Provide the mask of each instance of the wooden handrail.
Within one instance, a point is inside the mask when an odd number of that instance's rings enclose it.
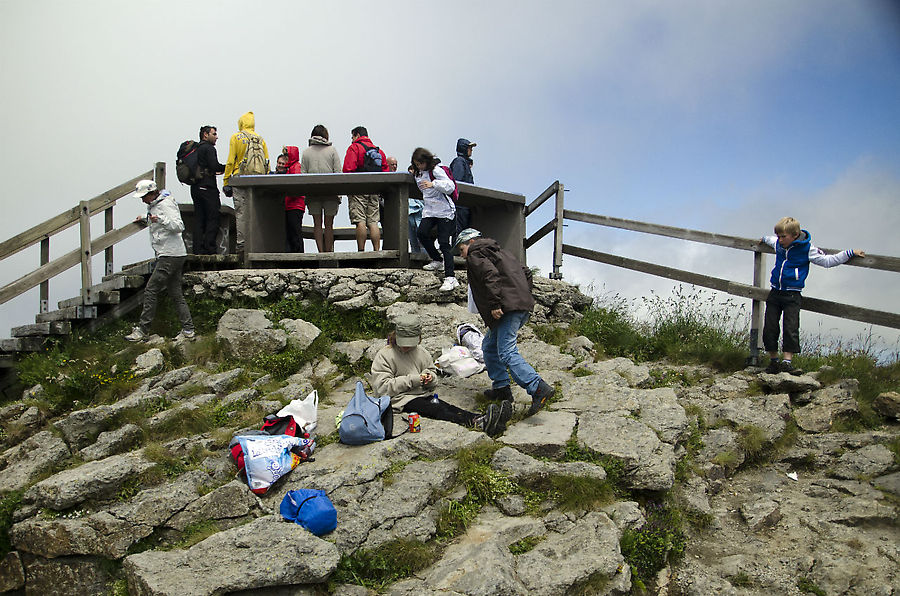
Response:
[[[78,223],[81,215],[80,206],[76,206],[0,243],[0,261],[45,239]],[[142,179],[152,179],[155,171],[151,170],[98,195],[88,201],[91,216],[104,211],[115,204],[117,200],[133,190],[138,181]]]
[[[525,215],[526,217],[532,213],[551,197],[557,193],[560,184],[558,180],[555,181],[533,201],[525,207]]]

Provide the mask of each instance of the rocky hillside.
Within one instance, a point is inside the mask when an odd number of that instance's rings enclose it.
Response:
[[[133,367],[141,385],[120,400],[56,415],[42,405],[40,386],[0,411],[3,428],[0,479],[10,550],[0,564],[0,590],[29,594],[367,594],[377,589],[396,595],[626,594],[647,592],[662,594],[900,594],[900,496],[898,394],[882,394],[875,405],[894,422],[879,430],[835,433],[832,426],[857,408],[854,379],[824,386],[813,376],[768,375],[754,369],[723,375],[701,367],[638,365],[626,359],[597,359],[589,339],[575,338],[562,347],[542,342],[530,325],[520,334],[520,349],[558,393],[544,411],[524,419],[529,397],[516,387],[517,412],[504,435],[495,438],[448,423],[424,419],[421,432],[362,447],[346,447],[335,440],[334,421],[383,339],[332,342],[311,322],[288,318],[272,321],[262,309],[231,309],[222,316],[213,335],[185,343],[156,338],[141,347]],[[236,272],[192,274],[193,293],[221,300],[320,296],[340,310],[371,309],[388,320],[411,311],[425,321],[424,345],[436,358],[462,322],[480,322],[465,310],[463,289],[446,299],[436,294],[435,276],[421,272],[389,271]],[[315,388],[321,393],[317,452],[259,498],[236,475],[226,447],[234,433],[259,427],[262,417]],[[320,539],[279,517],[277,508],[287,491],[297,488],[325,489],[338,510],[338,529]],[[539,280],[536,322],[563,326],[590,302],[568,284]],[[441,398],[471,411],[485,406],[478,395],[491,384],[484,372],[467,379],[444,378],[438,391]],[[283,361],[259,354],[311,354],[296,373],[279,380]]]

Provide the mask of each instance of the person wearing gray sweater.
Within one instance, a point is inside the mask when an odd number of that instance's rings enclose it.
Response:
[[[301,158],[301,173],[306,174],[337,173],[342,172],[342,160],[336,149],[331,145],[327,128],[319,123],[312,130],[308,148],[303,151]],[[306,211],[312,216],[313,220],[315,241],[319,252],[334,252],[334,240],[333,223],[341,201],[340,196],[333,195],[323,196],[306,196]]]

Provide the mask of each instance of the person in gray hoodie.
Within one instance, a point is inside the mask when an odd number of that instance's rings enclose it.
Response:
[[[342,160],[336,149],[330,143],[328,130],[324,125],[318,124],[312,129],[308,148],[303,151],[301,158],[301,173],[306,174],[329,173],[342,173]],[[312,216],[313,220],[315,241],[319,252],[334,252],[334,240],[333,223],[341,201],[340,196],[334,195],[324,196],[306,196],[306,211]]]

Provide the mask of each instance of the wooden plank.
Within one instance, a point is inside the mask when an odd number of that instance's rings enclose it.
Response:
[[[557,191],[555,199],[555,217],[554,240],[553,263],[553,268],[549,277],[552,279],[562,280],[562,275],[561,270],[563,253],[562,252],[564,217],[564,186],[561,184],[557,184]]]
[[[395,259],[399,258],[399,250],[381,250],[380,251],[350,252],[318,253],[251,253],[247,256],[251,262],[314,262],[320,260],[363,261],[385,259]]]
[[[36,323],[42,323],[46,322],[70,320],[92,319],[97,317],[97,306],[71,306],[69,307],[36,315],[35,319]]]
[[[79,221],[80,212],[77,206],[69,209],[5,241],[0,244],[0,260],[31,246],[45,237],[53,235],[74,225]],[[152,171],[148,171],[89,200],[91,215],[98,213],[115,203],[119,198],[132,191],[139,180],[152,177]]]
[[[556,219],[551,220],[524,241],[525,250],[529,248],[551,232],[556,228]]]
[[[66,335],[71,333],[71,323],[67,321],[57,321],[53,322],[39,323],[15,327],[10,330],[13,337],[19,337],[43,335]]]
[[[92,332],[142,306],[144,290],[143,288],[102,314],[97,318],[87,322],[83,327],[88,332]]]
[[[49,280],[46,280],[40,284],[39,297],[39,312],[43,313],[49,311]],[[50,260],[50,238],[48,237],[42,239],[40,245],[40,266],[46,265]]]
[[[33,337],[8,338],[0,339],[0,352],[6,352],[10,353],[19,352],[36,352],[42,350],[46,340],[46,337]]]
[[[116,291],[95,291],[94,296],[94,305],[114,305],[120,303],[120,292]],[[68,299],[59,301],[57,305],[59,309],[63,309],[83,305],[82,298],[79,296]]]
[[[764,301],[768,295],[769,290],[709,276],[684,271],[672,268],[564,244],[563,252],[569,255],[679,281],[728,293],[737,296]],[[853,306],[804,296],[801,309],[871,324],[900,329],[900,314]]]
[[[526,206],[524,212],[526,217],[529,215],[542,205],[548,199],[556,194],[560,184],[558,180],[556,180],[546,189],[531,203]]]
[[[139,288],[144,286],[146,279],[142,276],[120,275],[110,280],[92,286],[93,292],[109,291]]]
[[[87,201],[80,202],[80,218],[79,223],[80,249],[81,290],[83,299],[85,304],[92,304],[93,298],[90,287],[93,283],[91,257],[92,259],[90,223],[89,206]]]
[[[670,237],[702,243],[770,254],[774,254],[774,249],[761,242],[759,238],[754,239],[710,233],[701,231],[610,217],[580,212],[565,210],[564,215],[565,219]],[[896,272],[900,272],[900,257],[869,254],[865,257],[853,257],[846,265]],[[825,252],[831,254],[839,252],[842,250],[819,247]]]

